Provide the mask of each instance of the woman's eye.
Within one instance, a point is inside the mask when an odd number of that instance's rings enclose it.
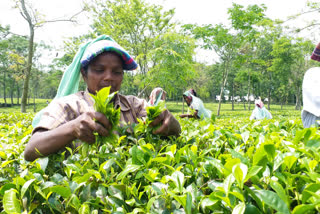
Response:
[[[123,71],[121,70],[114,70],[113,73],[117,75],[122,75],[123,73]]]
[[[94,71],[98,73],[103,73],[105,71],[102,69],[95,69]]]

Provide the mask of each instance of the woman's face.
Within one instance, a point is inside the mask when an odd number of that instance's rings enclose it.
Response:
[[[88,68],[87,73],[81,68],[81,72],[85,81],[87,85],[88,91],[93,94],[105,87],[111,86],[110,93],[121,90],[119,89],[122,83],[124,71],[123,73],[123,65],[120,57],[116,53],[110,52],[104,52],[92,60],[89,64]]]
[[[192,100],[193,99],[188,98],[187,96],[183,96],[184,98],[184,99],[188,105],[190,105]]]

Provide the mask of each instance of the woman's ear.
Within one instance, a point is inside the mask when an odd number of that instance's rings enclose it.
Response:
[[[80,71],[85,82],[88,82],[86,81],[87,79],[87,72],[83,69],[85,68],[81,68]]]

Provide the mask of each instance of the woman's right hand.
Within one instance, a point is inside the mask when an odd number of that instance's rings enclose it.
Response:
[[[74,140],[78,139],[84,142],[91,144],[95,142],[95,132],[102,136],[108,136],[111,129],[111,124],[108,120],[102,113],[96,112],[88,112],[84,113],[75,119],[64,124],[56,128],[50,130],[44,129],[40,129],[33,134],[29,140],[28,144],[26,145],[24,155],[26,160],[32,161],[39,157],[48,155],[57,152],[63,148]]]
[[[187,114],[183,114],[179,115],[180,118],[184,118],[187,117]]]
[[[95,142],[95,137],[94,133],[97,132],[99,135],[104,136],[108,136],[112,127],[110,122],[109,121],[106,117],[106,116],[99,112],[88,112],[81,114],[79,117],[72,121],[73,133],[73,134],[75,138],[85,142],[91,144]]]

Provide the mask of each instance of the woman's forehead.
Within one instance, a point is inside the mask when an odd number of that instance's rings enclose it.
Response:
[[[98,65],[103,65],[103,64],[112,62],[112,65],[121,65],[122,68],[123,66],[123,62],[121,58],[117,53],[113,52],[103,52],[97,56],[89,62],[89,65],[93,66]]]

